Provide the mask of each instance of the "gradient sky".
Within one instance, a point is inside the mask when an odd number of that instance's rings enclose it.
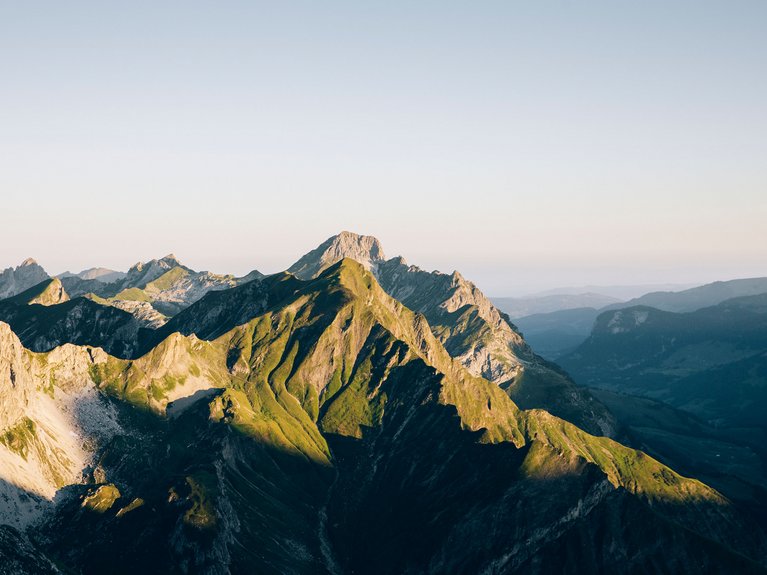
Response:
[[[31,254],[52,273],[98,265],[120,268],[173,251],[192,268],[237,273],[281,270],[329,236],[344,229],[378,236],[387,252],[429,269],[460,270],[491,295],[514,294],[561,285],[707,281],[767,274],[767,1],[658,1],[303,2],[211,1],[56,2],[0,0],[0,267],[15,265]]]

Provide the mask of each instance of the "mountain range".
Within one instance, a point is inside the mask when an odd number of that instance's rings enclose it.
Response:
[[[136,266],[112,283],[78,277],[27,279],[28,271],[11,270],[4,283],[7,295],[0,307],[0,573],[638,573],[766,573],[767,539],[757,516],[697,478],[684,476],[643,452],[618,442],[622,419],[557,366],[536,355],[509,318],[460,273],[426,272],[399,257],[387,260],[376,238],[344,232],[327,240],[282,273],[238,278],[191,271],[171,256]],[[149,321],[148,308],[163,316]]]
[[[493,299],[502,309],[516,311],[518,316],[514,320],[534,350],[549,360],[556,361],[562,356],[571,352],[588,338],[598,316],[604,311],[641,306],[646,306],[665,311],[676,312],[689,312],[717,304],[732,298],[767,293],[767,278],[749,278],[715,282],[679,291],[660,291],[647,293],[637,298],[600,305],[586,303],[592,294],[560,296],[548,296],[532,299],[539,311],[524,315],[521,308],[508,308],[508,298]],[[555,309],[546,309],[547,305]]]

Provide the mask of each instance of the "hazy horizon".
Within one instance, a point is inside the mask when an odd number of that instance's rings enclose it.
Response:
[[[636,296],[652,291],[678,291],[716,281],[723,281],[756,277],[766,277],[765,275],[697,276],[704,279],[681,281],[664,281],[612,282],[607,281],[592,283],[534,283],[528,284],[518,281],[505,291],[493,291],[492,286],[477,280],[471,273],[472,268],[464,269],[453,267],[428,267],[408,258],[407,254],[387,252],[386,243],[382,243],[387,258],[402,256],[411,265],[415,265],[429,271],[437,271],[448,273],[456,270],[475,283],[490,297],[518,297],[551,295],[551,293],[575,293],[600,292],[610,296],[613,289],[630,287],[637,288]],[[182,263],[198,271],[210,271],[216,273],[244,276],[249,272],[255,270],[268,274],[284,271],[306,253],[318,246],[326,238],[309,247],[283,264],[272,268],[256,265],[239,269],[224,269],[219,266],[209,267],[194,265],[198,258],[188,257],[174,250],[136,260],[124,265],[107,265],[100,262],[80,267],[50,268],[45,262],[32,255],[27,256],[12,264],[0,264],[0,271],[9,267],[15,267],[30,256],[51,275],[56,276],[67,272],[79,273],[88,269],[100,267],[122,272],[126,272],[134,264],[173,255]],[[555,279],[561,272],[552,268],[548,277]],[[601,276],[597,273],[593,273],[588,276],[610,278],[610,274]],[[667,277],[683,277],[669,273]]]
[[[624,2],[350,3],[173,2],[120,5],[79,1],[5,4],[0,6],[0,67],[6,88],[0,94],[0,188],[3,197],[0,266],[14,266],[31,255],[52,273],[102,266],[119,269],[173,252],[191,268],[242,274],[254,268],[267,273],[281,270],[343,228],[380,238],[388,257],[399,255],[426,270],[459,271],[491,296],[514,296],[569,285],[699,284],[717,280],[767,275],[767,105],[767,43],[762,35],[767,9],[764,2]]]

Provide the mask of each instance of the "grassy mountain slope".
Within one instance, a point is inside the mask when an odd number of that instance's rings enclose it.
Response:
[[[763,294],[732,299],[694,312],[678,314],[642,307],[606,312],[600,315],[592,335],[576,351],[560,360],[578,382],[602,389],[594,392],[615,414],[623,429],[623,438],[635,446],[646,450],[677,469],[701,478],[761,516],[767,516],[767,457],[764,414],[767,403],[767,296]]]
[[[565,373],[551,369],[549,363],[534,354],[507,316],[500,312],[476,286],[457,273],[428,272],[406,264],[402,257],[386,260],[379,242],[374,238],[343,231],[303,257],[289,269],[304,279],[310,279],[345,257],[358,261],[371,271],[387,294],[425,316],[434,334],[452,356],[456,358],[473,374],[487,379],[499,385],[524,408],[543,408],[572,421],[594,433],[608,435],[614,432],[614,423],[608,411],[585,390],[577,387]]]

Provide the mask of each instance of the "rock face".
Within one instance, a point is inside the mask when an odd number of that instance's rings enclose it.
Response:
[[[127,287],[135,287],[145,285],[161,276],[172,269],[177,268],[187,271],[191,271],[178,260],[174,254],[170,254],[165,257],[147,262],[139,262],[133,265],[127,273],[121,284]]]
[[[40,283],[49,278],[48,274],[45,271],[34,259],[28,258],[15,268],[8,268],[0,272],[0,299],[11,297],[20,293]]]
[[[287,271],[302,279],[309,279],[315,277],[324,270],[344,258],[349,258],[361,263],[367,270],[375,270],[378,264],[386,260],[382,247],[376,237],[360,235],[348,231],[344,231],[339,234],[328,239],[315,249],[308,253],[291,266]]]
[[[37,549],[32,546],[24,535],[14,528],[8,525],[0,525],[0,558],[2,558],[2,565],[0,565],[0,575],[17,575],[24,574],[57,575],[61,573],[53,563]]]
[[[388,294],[426,317],[432,330],[453,357],[458,358],[470,372],[500,385],[524,408],[544,408],[579,425],[591,432],[611,436],[615,431],[615,423],[608,410],[587,391],[576,386],[565,373],[535,355],[506,315],[499,311],[479,289],[456,272],[450,275],[437,272],[428,272],[407,264],[402,257],[385,260],[382,248],[375,238],[344,232],[325,242],[304,256],[288,270],[304,280],[314,277],[324,269],[345,257],[358,261],[373,273]]]
[[[131,314],[139,324],[142,327],[150,329],[157,329],[161,327],[168,321],[168,317],[161,313],[148,302],[127,300],[112,300],[107,303],[116,308],[127,312]]]
[[[90,382],[89,369],[94,364],[106,360],[106,354],[99,349],[89,350],[68,345],[59,348],[45,356],[39,356],[26,350],[7,324],[0,322],[0,497],[3,501],[0,511],[0,523],[20,528],[27,527],[50,512],[56,492],[67,485],[79,482],[98,445],[119,431],[113,412]]]

